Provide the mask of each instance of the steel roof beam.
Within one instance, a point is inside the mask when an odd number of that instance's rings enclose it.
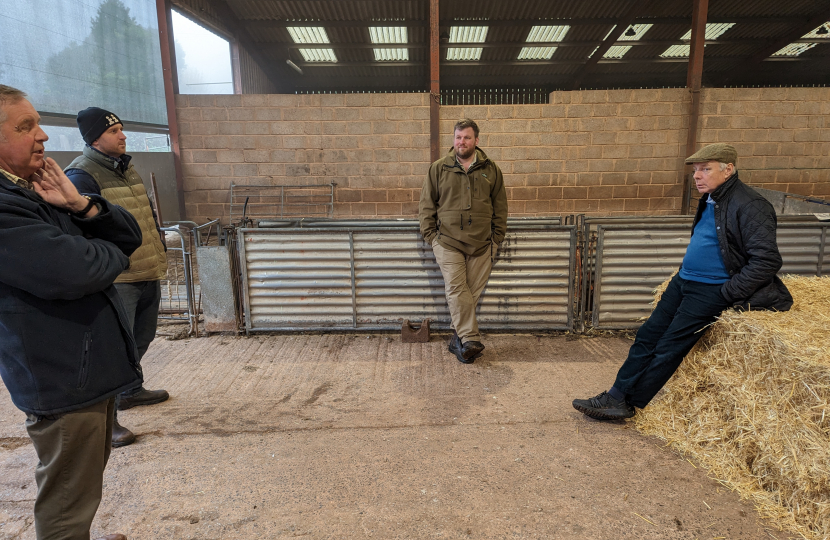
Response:
[[[443,65],[448,67],[513,66],[534,66],[583,65],[583,60],[574,60],[557,60],[520,61],[516,60],[508,61],[445,61]],[[324,68],[387,67],[427,67],[428,63],[424,62],[403,61],[399,62],[394,61],[373,62],[317,62],[297,63],[302,69]],[[684,64],[688,62],[688,58],[638,58],[624,59],[601,59],[598,64],[653,64],[680,63]]]
[[[428,20],[409,20],[398,21],[340,20],[241,20],[240,22],[249,28],[265,30],[279,28],[306,26],[322,26],[332,28],[343,27],[396,26],[419,27],[429,28]],[[440,26],[444,27],[457,26],[479,26],[486,25],[492,27],[516,26],[557,25],[567,24],[571,26],[588,25],[613,25],[620,19],[609,17],[601,18],[555,18],[480,20],[454,20],[448,19],[440,21]],[[764,24],[796,24],[804,21],[804,17],[793,16],[773,17],[721,17],[709,17],[709,23]],[[687,25],[691,23],[691,17],[657,17],[638,16],[635,20],[639,23]]]
[[[377,44],[373,43],[342,43],[302,44],[278,42],[256,41],[258,46],[266,48],[273,46],[278,46],[282,49],[341,49],[345,50],[358,49],[427,49],[430,45],[421,42]],[[546,44],[511,41],[512,42],[468,42],[438,45],[441,49],[464,48],[476,47],[481,48],[519,48],[529,46],[582,47],[598,46],[603,40],[596,40],[568,41]],[[615,45],[630,46],[665,46],[690,44],[688,40],[673,39],[675,40],[655,40],[617,41]],[[705,45],[752,45],[769,43],[769,39],[757,38],[741,39],[705,40]],[[790,43],[830,43],[830,38],[793,39]]]

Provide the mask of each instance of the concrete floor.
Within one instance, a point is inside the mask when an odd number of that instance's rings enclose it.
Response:
[[[120,412],[121,422],[140,436],[134,445],[114,450],[105,477],[105,495],[93,526],[93,535],[119,531],[132,539],[389,538],[712,539],[786,538],[772,523],[760,520],[751,505],[706,476],[705,471],[625,424],[599,423],[572,410],[571,399],[590,396],[608,387],[631,342],[619,337],[572,338],[567,336],[485,335],[486,352],[474,365],[463,365],[447,352],[444,341],[435,335],[429,344],[403,344],[398,335],[333,335],[221,336],[173,341],[156,339],[143,362],[148,388],[168,388],[172,397],[167,403]],[[24,415],[13,406],[4,387],[0,391],[0,539],[35,539],[31,513],[36,492],[33,473],[37,460],[23,426]]]

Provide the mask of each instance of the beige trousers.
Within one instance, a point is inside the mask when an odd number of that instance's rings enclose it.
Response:
[[[102,497],[103,473],[110,454],[114,409],[114,397],[89,407],[54,417],[42,417],[27,415],[26,427],[39,459],[35,474],[38,489],[34,509],[36,536],[38,540],[90,540],[90,527]]]
[[[475,257],[467,255],[455,249],[443,247],[435,238],[432,246],[438,264],[442,273],[445,285],[445,292],[452,321],[452,325],[462,342],[481,340],[475,313],[479,298],[487,283],[491,272],[496,249],[496,245],[491,245],[491,249],[479,256]]]

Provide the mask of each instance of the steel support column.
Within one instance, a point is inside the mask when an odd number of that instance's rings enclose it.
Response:
[[[702,83],[702,78],[706,23],[708,8],[708,0],[694,0],[691,40],[689,62],[687,73],[687,87],[690,93],[690,107],[685,158],[691,155],[696,151],[700,106],[700,94]],[[682,170],[682,197],[681,214],[689,214],[690,204],[690,175],[685,164]]]
[[[429,40],[430,50],[430,157],[431,162],[438,160],[440,156],[440,58],[439,35],[439,0],[430,0],[430,10],[429,14],[430,36]]]
[[[175,96],[178,92],[178,85],[175,60],[175,48],[173,39],[171,15],[171,5],[169,0],[156,0],[157,13],[165,96],[170,143],[174,158],[174,166],[176,178],[176,188],[178,201],[179,219],[185,221],[186,215],[184,198],[183,179],[180,151]]]

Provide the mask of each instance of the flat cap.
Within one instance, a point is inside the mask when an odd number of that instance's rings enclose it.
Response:
[[[737,150],[731,145],[723,143],[716,143],[705,146],[691,156],[687,157],[684,163],[688,164],[715,161],[726,163],[731,163],[735,166],[737,159]]]

